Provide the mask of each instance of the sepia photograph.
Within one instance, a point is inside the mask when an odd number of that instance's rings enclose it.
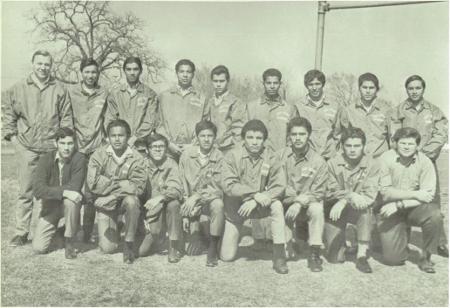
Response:
[[[448,219],[449,165],[449,1],[52,1],[1,1],[1,306],[150,307],[449,307]]]

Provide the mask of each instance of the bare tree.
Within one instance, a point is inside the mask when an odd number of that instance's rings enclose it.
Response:
[[[332,75],[327,77],[326,83],[327,89],[327,95],[333,97],[338,102],[344,106],[349,105],[358,94],[357,79],[353,74],[341,73],[335,73]]]
[[[43,39],[39,43],[43,44],[50,43],[54,53],[54,68],[56,77],[63,82],[74,83],[79,80],[79,63],[83,58],[92,57],[100,64],[100,71],[104,77],[108,77],[108,70],[120,68],[122,62],[128,56],[139,56],[145,66],[146,76],[154,82],[158,81],[162,69],[166,67],[165,61],[159,57],[155,51],[149,47],[142,31],[143,25],[141,20],[131,13],[126,13],[121,17],[110,10],[109,2],[87,1],[50,1],[41,3],[41,9],[35,12],[32,17],[36,27],[34,31],[40,31],[40,35]]]

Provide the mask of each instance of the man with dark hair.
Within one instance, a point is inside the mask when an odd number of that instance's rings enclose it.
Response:
[[[94,195],[94,205],[97,210],[99,242],[100,249],[105,253],[112,253],[116,251],[119,245],[118,218],[119,214],[125,213],[125,242],[123,256],[124,262],[130,264],[135,260],[134,249],[134,244],[136,231],[140,214],[140,202],[138,198],[143,193],[146,181],[145,167],[141,155],[130,147],[128,142],[132,130],[126,121],[119,119],[112,121],[108,124],[107,131],[109,145],[97,149],[92,155],[89,162],[87,176],[87,183],[90,190]]]
[[[271,68],[264,71],[262,76],[263,80],[264,94],[259,98],[246,104],[246,115],[249,120],[256,119],[263,121],[267,126],[269,137],[264,143],[268,150],[274,152],[286,146],[287,136],[286,130],[288,121],[298,115],[296,107],[286,102],[279,93],[282,81],[282,76],[281,71]],[[252,220],[252,234],[255,241],[254,250],[262,250],[265,246],[264,238],[268,236],[269,222],[267,218],[262,220]]]
[[[148,155],[146,160],[147,188],[144,197],[144,210],[146,230],[146,235],[139,249],[139,255],[144,256],[149,253],[152,245],[159,237],[161,232],[164,215],[166,220],[169,239],[169,248],[168,261],[173,264],[180,261],[182,250],[181,246],[183,242],[182,235],[182,218],[180,212],[180,206],[183,194],[183,186],[181,182],[177,163],[167,155],[168,140],[162,135],[155,133],[145,138]]]
[[[224,153],[232,148],[241,141],[240,134],[242,127],[246,121],[245,104],[238,98],[232,94],[229,90],[230,75],[227,67],[220,65],[211,70],[211,81],[214,88],[214,93],[210,98],[206,100],[206,104],[204,110],[203,119],[208,119],[217,125],[217,129],[218,131],[216,141],[219,149]]]
[[[84,155],[76,151],[75,142],[75,135],[73,130],[69,128],[60,128],[56,133],[56,150],[47,153],[41,156],[37,165],[33,178],[33,194],[38,199],[42,199],[42,206],[39,219],[35,231],[32,245],[35,252],[40,253],[47,253],[52,239],[56,232],[59,220],[63,217],[65,221],[65,229],[64,233],[65,243],[65,256],[68,260],[76,257],[76,252],[72,242],[77,232],[80,218],[80,209],[82,197],[81,190],[86,174],[86,166],[87,162]]]
[[[37,165],[40,155],[55,149],[54,134],[61,127],[73,128],[72,111],[70,101],[67,97],[67,90],[50,74],[52,65],[52,56],[46,51],[37,51],[33,54],[32,61],[33,71],[27,79],[16,84],[2,96],[3,116],[3,137],[14,144],[16,154],[15,159],[19,162],[18,169],[19,197],[16,206],[16,223],[15,234],[10,242],[10,246],[22,246],[27,242],[31,219],[33,203],[32,188],[31,184],[34,171]]]
[[[68,93],[72,104],[73,114],[73,118],[76,135],[77,150],[86,155],[87,160],[97,148],[105,144],[106,135],[104,125],[104,119],[107,106],[107,90],[98,84],[99,74],[99,65],[93,58],[84,58],[80,64],[80,68],[82,79],[81,83],[68,86]],[[95,213],[92,197],[86,185],[85,187],[85,199],[83,221],[84,241],[89,242],[94,225]]]
[[[205,102],[205,97],[201,92],[193,87],[192,82],[195,71],[195,65],[190,60],[182,59],[175,64],[175,69],[178,81],[177,85],[161,93],[158,99],[159,103],[159,127],[157,131],[167,137],[169,141],[169,153],[177,162],[186,145],[192,144],[195,139],[195,134],[194,130],[195,124],[202,119]]]
[[[123,64],[123,68],[126,78],[126,82],[117,88],[112,90],[108,97],[108,105],[105,118],[105,127],[113,120],[120,118],[125,120],[131,127],[131,136],[128,141],[130,146],[134,146],[135,141],[139,138],[145,137],[155,130],[158,124],[157,117],[157,95],[152,89],[139,80],[143,70],[142,64],[140,58],[136,57],[128,57]]]
[[[226,154],[221,170],[222,174],[222,186],[225,194],[224,199],[226,221],[220,254],[223,261],[232,261],[237,253],[240,234],[244,221],[250,218],[271,217],[271,230],[273,241],[273,267],[276,272],[282,274],[287,274],[288,270],[284,246],[286,241],[285,236],[285,224],[283,206],[279,200],[283,195],[286,184],[286,175],[278,159],[264,147],[264,142],[268,137],[267,129],[261,120],[251,120],[243,126],[242,135],[244,142],[242,146],[237,147]]]
[[[290,231],[288,234],[288,247],[290,247],[289,239],[295,238],[293,233],[294,225],[306,221],[309,228],[309,238],[310,254],[308,258],[308,266],[312,272],[317,272],[322,271],[322,261],[320,257],[320,250],[323,245],[322,239],[324,226],[323,202],[327,177],[327,166],[324,159],[309,146],[309,139],[312,130],[311,124],[306,118],[300,117],[296,117],[289,122],[287,127],[288,137],[291,145],[280,150],[276,155],[282,164],[285,173],[287,177],[287,185],[284,198],[282,202],[284,206],[286,223]]]
[[[181,212],[183,216],[188,217],[189,231],[191,235],[190,239],[192,242],[199,241],[199,232],[202,231],[204,236],[209,237],[209,243],[206,266],[213,267],[218,265],[218,244],[224,228],[224,213],[223,194],[220,188],[220,167],[223,159],[223,155],[214,145],[217,132],[217,128],[212,122],[204,120],[196,124],[195,128],[198,144],[189,148],[181,155],[179,167],[184,189],[185,197],[185,201],[181,208]],[[195,247],[196,243],[187,243]],[[198,228],[200,223],[202,229]]]
[[[328,141],[328,137],[332,131],[332,127],[337,111],[340,106],[336,99],[324,93],[325,80],[325,75],[320,70],[309,70],[304,77],[304,84],[308,91],[308,94],[297,103],[296,107],[300,116],[307,118],[313,123],[312,132],[309,140],[312,148],[326,159],[331,158],[335,153],[334,143]]]
[[[365,153],[374,157],[378,157],[390,148],[390,134],[391,116],[393,112],[392,104],[376,96],[380,88],[378,79],[373,73],[365,73],[358,78],[360,96],[348,105],[339,109],[334,122],[332,136],[337,149],[340,148],[340,138],[343,128],[354,127],[358,127],[362,129],[366,135],[367,140],[365,148]]]
[[[436,174],[431,160],[424,154],[418,151],[421,137],[418,131],[413,128],[405,127],[397,130],[393,137],[393,141],[397,143],[396,149],[389,150],[380,157],[380,180],[381,194],[383,203],[375,209],[382,248],[384,262],[390,265],[403,265],[408,256],[407,244],[408,244],[407,228],[411,226],[421,227],[423,236],[422,256],[419,262],[419,268],[427,273],[435,273],[430,254],[436,254],[439,243],[439,236],[442,225],[442,218],[438,205],[433,202],[436,190]]]
[[[406,79],[405,85],[406,91],[408,95],[408,99],[399,104],[394,113],[393,118],[393,132],[400,127],[413,127],[417,129],[422,137],[422,141],[418,149],[427,156],[432,161],[436,171],[437,180],[436,193],[434,203],[441,205],[439,177],[437,170],[436,162],[444,145],[448,142],[448,120],[442,111],[435,105],[423,98],[426,84],[422,77],[417,75],[413,75]],[[439,246],[437,251],[439,255],[443,256],[448,258],[447,238],[445,232],[444,225],[442,228]]]
[[[327,190],[325,205],[325,232],[326,257],[330,263],[340,263],[345,262],[345,228],[348,223],[356,224],[357,240],[358,244],[356,265],[357,269],[364,273],[373,272],[368,261],[367,249],[371,238],[372,220],[372,207],[378,194],[379,173],[380,167],[373,158],[364,154],[364,149],[366,140],[365,133],[359,128],[351,127],[342,131],[341,142],[343,153],[330,159],[328,163],[328,175]]]

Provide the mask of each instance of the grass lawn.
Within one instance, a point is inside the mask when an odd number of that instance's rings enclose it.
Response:
[[[247,247],[241,247],[240,258],[233,263],[221,263],[215,268],[205,268],[205,256],[185,257],[177,264],[168,264],[167,256],[157,255],[139,259],[132,265],[123,265],[122,254],[102,255],[94,246],[74,260],[65,260],[63,248],[46,255],[33,255],[30,245],[17,248],[8,247],[8,241],[14,233],[14,204],[17,194],[16,167],[13,154],[3,154],[1,166],[2,192],[1,223],[1,306],[8,306],[448,306],[448,259],[433,255],[437,273],[433,275],[422,273],[412,261],[401,267],[388,267],[373,259],[369,260],[375,273],[369,275],[359,273],[352,262],[339,265],[330,265],[325,260],[323,273],[311,273],[307,268],[305,258],[288,263],[290,274],[278,275],[271,268],[270,254],[266,253],[260,258],[255,258]],[[444,152],[439,161],[443,204],[448,226],[448,154]],[[252,240],[245,237],[242,246],[249,244]],[[413,258],[417,255],[417,249],[413,246]]]

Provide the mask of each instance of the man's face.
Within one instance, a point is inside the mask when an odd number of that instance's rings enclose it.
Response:
[[[215,137],[215,135],[213,131],[209,129],[205,129],[201,131],[200,131],[197,137],[201,150],[208,152],[212,149],[214,143]]]
[[[371,102],[376,97],[377,89],[373,81],[369,81],[365,80],[361,85],[359,89],[361,97],[364,101]]]
[[[415,138],[402,138],[398,140],[397,144],[397,148],[398,154],[399,154],[403,157],[410,157],[414,155],[416,153],[418,146],[416,142]]]
[[[314,99],[319,99],[322,97],[323,91],[323,84],[316,78],[313,79],[313,80],[308,83],[307,82],[307,86],[308,92],[310,97]]]
[[[244,142],[246,148],[249,152],[253,154],[257,154],[260,153],[263,147],[264,140],[264,136],[262,132],[258,131],[247,131],[245,135]]]
[[[52,59],[48,56],[36,55],[32,64],[34,73],[38,79],[43,80],[47,79],[49,77],[52,64],[51,60]]]
[[[166,151],[166,146],[163,140],[159,140],[154,142],[153,142],[148,149],[149,154],[152,159],[156,161],[160,161],[165,157]]]
[[[126,149],[127,147],[128,138],[125,127],[119,126],[115,126],[117,127],[112,127],[109,133],[109,141],[114,151],[122,151]]]
[[[225,74],[220,74],[218,75],[213,75],[212,78],[212,82],[214,89],[216,95],[221,95],[227,91],[228,87],[228,81]]]
[[[421,81],[417,80],[413,80],[415,81],[410,82],[407,87],[407,92],[409,99],[413,102],[418,102],[422,100],[424,92],[424,89],[422,84]]]
[[[290,129],[289,138],[293,147],[297,150],[299,150],[303,149],[306,145],[308,141],[309,137],[308,131],[302,126],[294,126],[291,130]]]
[[[344,143],[343,150],[346,157],[352,160],[356,160],[360,159],[363,155],[364,150],[364,146],[362,142],[361,138],[348,138]]]
[[[57,142],[57,149],[59,156],[63,159],[69,159],[72,155],[73,154],[75,149],[75,145],[73,136],[67,136],[63,138],[60,138]]]
[[[281,84],[281,82],[277,76],[268,76],[263,83],[265,91],[265,94],[268,96],[276,96],[278,95]]]
[[[177,72],[176,72],[178,80],[179,85],[186,88],[191,86],[194,75],[194,74],[190,65],[180,65]]]
[[[96,65],[91,65],[83,68],[82,73],[81,71],[84,84],[91,87],[95,86],[98,80],[98,69]]]
[[[133,84],[137,83],[139,80],[139,76],[140,78],[141,71],[137,63],[129,63],[125,66],[124,70],[126,77],[128,83]]]

